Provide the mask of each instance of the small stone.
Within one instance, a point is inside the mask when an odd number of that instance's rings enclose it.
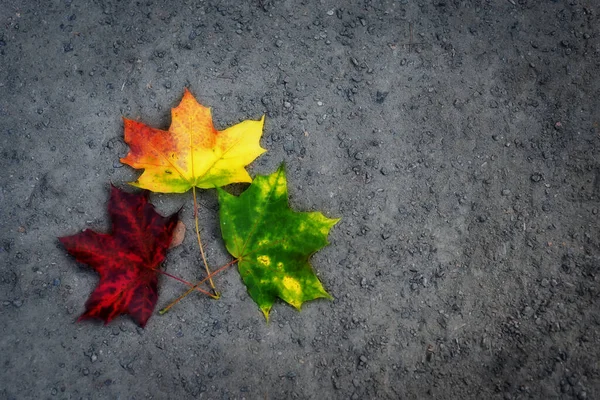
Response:
[[[368,360],[366,356],[365,355],[361,355],[359,359],[360,359],[360,362],[365,363],[367,363]]]
[[[376,94],[376,100],[375,98],[376,103],[381,104],[384,102],[389,93],[390,92],[385,92],[377,91]]]
[[[330,9],[332,10],[327,11],[327,15],[329,16],[333,16],[335,14],[335,10],[334,9]]]
[[[530,179],[534,182],[538,182],[542,179],[542,175],[538,173],[535,173],[531,175]]]
[[[501,193],[503,196],[507,196],[512,192],[508,189],[503,189],[501,192]]]
[[[569,385],[573,386],[573,387],[577,385],[579,382],[578,375],[577,377],[576,373],[573,373],[571,376],[567,377],[567,382],[568,380]]]
[[[333,380],[332,378],[333,386],[334,384],[334,389],[339,390],[342,388],[342,385],[339,380],[334,378]]]
[[[282,48],[283,43],[284,42],[280,39],[278,39],[275,43],[276,47],[280,48],[281,46]]]
[[[97,361],[98,357],[96,354],[92,354],[90,358],[90,359],[92,363],[96,361]]]
[[[82,373],[84,376],[88,376],[90,371],[89,370],[88,368],[84,368],[82,371]]]
[[[283,145],[284,150],[287,152],[293,152],[294,150],[294,142],[291,140],[286,140]]]
[[[292,107],[292,104],[290,102],[286,101],[283,103],[284,107],[288,109]]]
[[[19,308],[23,305],[23,301],[19,299],[17,299],[12,302],[12,303],[15,307]]]

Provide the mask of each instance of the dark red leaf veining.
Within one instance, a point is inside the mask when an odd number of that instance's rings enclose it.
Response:
[[[173,232],[178,220],[177,213],[167,217],[160,216],[148,201],[148,191],[132,195],[112,186],[108,208],[113,232],[109,234],[97,233],[88,229],[78,234],[59,238],[67,250],[77,261],[90,265],[100,276],[100,282],[86,303],[86,311],[79,317],[78,321],[85,319],[99,319],[107,323],[122,314],[128,314],[143,328],[152,314],[158,298],[158,269],[165,256],[171,242]]]

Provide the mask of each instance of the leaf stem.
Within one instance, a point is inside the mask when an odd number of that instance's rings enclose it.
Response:
[[[174,279],[190,287],[191,287],[200,292],[214,298],[214,295],[204,290],[185,280],[166,272],[167,271],[160,270],[158,269],[157,271],[162,274],[166,276]]]
[[[239,259],[235,259],[224,265],[216,270],[205,278],[194,285],[193,285],[184,293],[164,308],[159,311],[159,314],[162,315],[169,311],[176,304],[195,290],[197,290],[200,285],[209,280],[215,275],[225,269],[239,261]],[[215,296],[206,292],[202,291],[204,293],[208,294],[214,298],[219,298]]]
[[[208,264],[206,258],[205,254],[201,240],[199,228],[198,209],[197,199],[196,192],[196,187],[192,186],[193,197],[194,205],[194,213],[195,225],[196,233],[201,255],[205,268],[208,277],[209,283],[214,294],[212,297],[220,298],[220,294],[216,290]]]

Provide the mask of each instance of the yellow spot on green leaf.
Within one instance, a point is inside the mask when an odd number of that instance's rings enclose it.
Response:
[[[265,255],[260,255],[262,256],[257,257],[258,260],[263,266],[268,267],[270,266],[271,262],[271,260],[269,256]]]
[[[293,295],[298,296],[302,293],[302,289],[300,283],[295,279],[288,276],[283,277],[283,285],[287,291],[291,292]]]

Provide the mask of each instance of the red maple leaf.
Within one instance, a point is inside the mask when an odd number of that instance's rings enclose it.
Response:
[[[106,324],[121,314],[129,314],[141,327],[145,326],[155,307],[158,296],[158,269],[165,256],[171,242],[173,232],[178,220],[177,213],[163,218],[148,201],[148,191],[138,194],[127,193],[112,186],[108,210],[112,222],[113,232],[109,234],[98,233],[87,229],[79,234],[58,238],[67,250],[78,261],[89,265],[100,274],[100,282],[86,303],[86,311],[79,317],[78,321],[85,319],[101,319]]]

